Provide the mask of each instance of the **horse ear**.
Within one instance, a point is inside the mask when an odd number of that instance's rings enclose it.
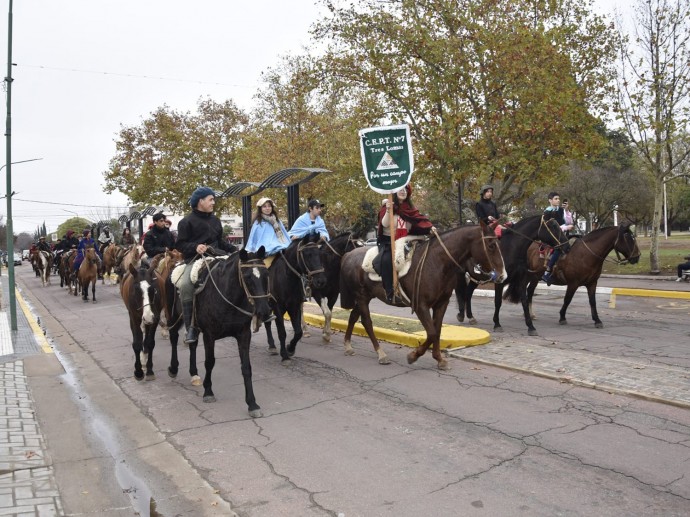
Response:
[[[259,259],[263,260],[264,259],[266,255],[266,251],[264,246],[262,245],[257,251],[256,255]]]
[[[248,254],[246,250],[245,249],[241,249],[243,250],[240,250],[239,255],[241,261],[246,261],[248,258]]]
[[[481,230],[484,235],[488,235],[488,234],[492,233],[492,232],[488,225],[486,225],[484,221],[481,219],[480,218],[479,222]]]

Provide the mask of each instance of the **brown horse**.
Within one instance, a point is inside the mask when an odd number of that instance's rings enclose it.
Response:
[[[83,300],[88,302],[88,290],[89,284],[91,285],[92,297],[93,302],[96,302],[95,292],[95,288],[98,275],[98,262],[95,248],[89,245],[84,252],[84,258],[77,273],[78,286],[80,285]]]
[[[120,293],[129,315],[130,327],[133,336],[132,345],[135,357],[135,369],[134,373],[136,381],[144,379],[148,381],[155,379],[152,357],[155,344],[154,338],[156,328],[158,324],[158,310],[160,306],[160,299],[155,280],[152,279],[152,270],[144,269],[137,269],[131,264],[128,270],[123,276],[120,286]],[[146,364],[146,374],[142,368],[142,364]]]
[[[641,254],[633,234],[628,223],[623,223],[617,227],[613,226],[595,230],[581,238],[576,238],[571,246],[570,252],[557,261],[552,276],[554,285],[568,285],[561,310],[559,323],[563,325],[567,324],[566,311],[578,287],[585,286],[587,289],[592,318],[596,328],[603,328],[603,324],[599,318],[596,306],[596,287],[601,274],[604,262],[611,251],[615,251],[619,264],[630,263],[634,264],[638,262]],[[528,301],[531,312],[533,294],[541,276],[545,270],[547,259],[539,258],[539,248],[538,244],[532,244],[528,251],[528,263],[531,274],[528,286]]]
[[[61,287],[67,286],[70,295],[72,294],[73,284],[76,292],[76,275],[73,274],[73,265],[77,254],[76,250],[69,250],[63,254],[60,261],[59,272],[61,280]]]
[[[449,368],[447,360],[442,357],[440,350],[440,337],[442,321],[454,287],[457,271],[469,258],[485,272],[490,272],[497,281],[501,282],[507,278],[500,249],[494,232],[482,222],[479,226],[475,225],[459,227],[441,234],[435,234],[427,241],[416,247],[408,274],[399,280],[399,284],[410,299],[412,310],[416,313],[426,332],[426,340],[407,356],[408,363],[413,363],[432,346],[432,356],[437,361],[439,369],[445,370]],[[386,354],[381,350],[373,329],[369,308],[370,299],[376,297],[385,302],[386,294],[380,281],[373,281],[361,266],[368,248],[358,248],[344,255],[341,264],[340,284],[341,288],[341,306],[346,309],[352,309],[345,335],[345,354],[350,355],[354,354],[350,341],[354,325],[360,317],[379,359],[379,364],[390,364]]]
[[[130,264],[134,266],[137,270],[141,265],[141,259],[144,252],[143,246],[139,245],[134,245],[123,253],[124,254],[120,260],[120,267],[115,269],[118,276],[118,281],[121,281],[122,277],[127,270],[128,272]]]
[[[120,261],[126,250],[124,247],[117,245],[113,243],[109,243],[106,247],[103,253],[103,274],[102,285],[105,285],[105,277],[107,276],[109,280],[109,284],[112,285],[113,283],[111,275],[114,271],[119,259]]]

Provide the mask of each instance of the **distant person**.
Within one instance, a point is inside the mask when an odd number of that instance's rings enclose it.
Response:
[[[683,280],[683,271],[687,271],[690,270],[690,255],[683,257],[687,261],[678,265],[677,268],[677,273],[678,277],[676,280],[676,282]]]
[[[323,219],[321,216],[322,210],[325,205],[317,199],[311,199],[308,204],[308,210],[296,219],[288,234],[292,240],[300,239],[311,234],[318,234],[322,240],[328,241],[330,238]]]
[[[121,242],[119,243],[123,246],[129,246],[134,245],[136,241],[131,233],[131,232],[130,228],[126,227],[125,227],[122,233]]]
[[[166,224],[166,216],[162,213],[158,213],[153,216],[154,227],[145,234],[143,244],[144,249],[149,260],[153,259],[157,255],[164,253],[168,250],[174,249],[174,241],[170,231]]]
[[[45,236],[40,236],[38,246],[37,245],[38,250],[43,251],[50,253],[52,252],[50,245],[47,243],[46,238]]]
[[[115,242],[114,236],[111,232],[109,226],[104,226],[103,229],[98,238],[99,251],[102,256],[106,247],[111,244]]]
[[[544,211],[543,218],[546,220],[555,219],[560,226],[562,231],[566,233],[573,229],[573,224],[566,225],[563,207],[560,204],[560,195],[556,192],[552,192],[548,194],[549,205]],[[553,267],[561,255],[561,249],[558,247],[553,250],[545,272],[542,278],[549,286],[552,282],[552,278],[551,276]]]

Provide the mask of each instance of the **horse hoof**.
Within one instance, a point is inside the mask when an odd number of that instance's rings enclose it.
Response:
[[[345,350],[345,355],[350,356],[356,355],[355,354],[355,350],[350,348]]]
[[[494,327],[493,331],[496,333],[502,333],[504,332],[503,328],[499,326],[500,327]]]
[[[287,353],[289,357],[293,357],[296,351],[294,347],[288,347],[287,349]]]
[[[274,346],[268,348],[269,355],[278,355],[278,351],[276,347]]]
[[[198,386],[202,385],[202,381],[200,377],[198,375],[194,375],[191,380],[191,384],[194,386]]]
[[[258,418],[263,417],[263,414],[261,410],[260,409],[256,409],[254,410],[250,410],[248,411],[251,418]]]
[[[465,322],[464,321],[464,315],[460,313],[457,313],[456,316],[457,321],[461,323]]]
[[[559,320],[559,325],[567,325],[568,323],[566,319],[563,319]]]
[[[438,369],[443,371],[447,371],[451,369],[450,368],[448,361],[444,359],[438,362]]]
[[[596,323],[595,324],[595,328],[601,329],[604,328],[604,327],[602,322],[598,322]]]
[[[303,337],[311,337],[311,334],[309,332],[305,331],[303,333]]]
[[[172,378],[176,378],[177,374],[177,371],[173,371],[169,366],[167,370],[168,372],[168,376]]]
[[[528,336],[537,336],[539,335],[536,329],[529,329],[528,332]]]
[[[145,380],[148,381],[154,381],[156,377],[155,378],[155,373],[150,373],[152,374],[146,374]]]
[[[391,362],[389,358],[387,357],[383,357],[379,359],[378,362],[381,365],[387,365],[391,364]]]
[[[144,375],[143,372],[139,374],[136,372],[134,373],[135,379],[135,380],[140,381],[142,381],[144,379]]]
[[[416,363],[417,358],[414,352],[410,352],[407,356],[407,360],[408,364],[413,364],[415,361]]]
[[[325,343],[330,343],[331,341],[331,336],[329,335],[323,335],[322,337],[322,341]]]
[[[284,366],[291,366],[292,364],[292,360],[288,358],[289,359],[284,359],[281,361],[281,365]]]
[[[208,396],[204,396],[203,398],[203,402],[206,403],[212,403],[216,402],[216,399],[214,395],[210,395]]]
[[[477,321],[476,318],[470,318],[469,320],[469,324],[472,325],[477,325]]]

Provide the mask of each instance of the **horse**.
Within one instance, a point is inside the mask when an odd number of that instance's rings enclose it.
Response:
[[[502,332],[499,315],[502,304],[504,286],[509,286],[505,297],[512,303],[522,302],[525,320],[528,330],[528,335],[533,336],[538,335],[531,318],[527,299],[528,266],[527,261],[527,250],[534,241],[541,241],[552,247],[560,247],[566,254],[569,249],[568,239],[562,231],[557,221],[553,219],[545,220],[542,215],[535,215],[521,220],[512,227],[505,229],[499,243],[504,258],[508,277],[506,284],[499,283],[495,284],[494,303],[494,332]],[[459,307],[458,320],[462,322],[462,316],[467,310],[467,316],[472,322],[471,298],[477,284],[472,282],[467,286],[464,274],[458,276],[456,284],[456,294]]]
[[[599,318],[596,306],[596,287],[601,274],[604,262],[611,251],[615,251],[619,264],[629,263],[634,264],[638,262],[641,254],[629,223],[621,223],[618,227],[614,226],[597,229],[581,238],[575,238],[569,253],[558,260],[552,274],[554,284],[567,286],[563,304],[560,310],[559,324],[563,325],[567,324],[566,311],[578,287],[585,286],[587,290],[591,312],[591,316],[596,328],[603,328],[603,324]],[[530,278],[528,284],[528,302],[531,310],[533,295],[540,278],[545,270],[545,259],[539,257],[539,246],[533,243],[528,250],[528,262],[530,270]]]
[[[47,251],[41,250],[37,250],[34,256],[35,265],[35,269],[39,275],[41,279],[43,287],[50,284],[50,278],[52,266],[52,261],[53,257],[51,253]]]
[[[132,264],[135,268],[139,268],[141,265],[141,260],[144,253],[143,245],[133,245],[125,251],[121,258],[118,257],[120,261],[120,265],[119,269],[116,262],[116,272],[118,275],[118,282],[120,282],[124,273],[129,270],[129,265]]]
[[[217,401],[212,390],[212,373],[215,363],[215,340],[233,336],[237,342],[245,391],[245,398],[250,416],[254,418],[262,416],[261,410],[255,399],[252,382],[252,372],[249,352],[251,333],[259,330],[262,322],[270,316],[271,312],[268,289],[269,282],[267,269],[263,260],[265,251],[262,245],[256,254],[251,254],[244,250],[219,259],[211,265],[205,279],[203,288],[195,295],[195,323],[200,330],[203,337],[205,356],[205,369],[203,401],[208,403]],[[196,343],[190,345],[190,374],[196,375]],[[169,372],[177,371],[177,365],[171,361]]]
[[[136,380],[146,379],[148,381],[155,380],[152,364],[155,332],[159,319],[159,313],[157,309],[161,304],[156,282],[152,278],[152,271],[145,268],[136,268],[130,264],[129,269],[123,276],[120,286],[120,294],[128,312],[131,332],[133,337],[132,346],[135,357],[135,366],[134,375]],[[142,363],[146,365],[146,374],[142,368]]]
[[[432,346],[432,355],[441,370],[446,370],[450,367],[440,351],[440,337],[442,321],[454,287],[453,283],[448,281],[467,259],[471,258],[483,271],[489,272],[502,282],[506,277],[503,259],[493,230],[481,221],[480,225],[462,226],[439,234],[435,233],[427,240],[416,245],[408,274],[399,279],[399,284],[409,297],[412,310],[416,313],[426,332],[426,340],[406,357],[411,365]],[[340,283],[341,289],[341,307],[351,309],[344,341],[346,355],[353,355],[354,351],[351,345],[351,336],[355,324],[360,318],[378,356],[379,365],[391,364],[389,359],[381,348],[374,333],[369,307],[370,300],[375,297],[385,302],[386,294],[380,280],[374,281],[362,267],[367,248],[358,248],[346,254],[341,261]]]
[[[103,253],[103,272],[102,285],[105,285],[105,277],[107,276],[109,280],[109,285],[113,284],[111,275],[117,264],[119,259],[125,254],[125,248],[110,242],[106,247]]]
[[[36,277],[41,277],[41,269],[40,271],[41,265],[40,252],[37,248],[30,252],[30,262]]]
[[[81,287],[82,297],[83,301],[88,301],[88,290],[89,284],[91,285],[92,297],[93,302],[96,303],[95,290],[98,273],[98,262],[95,247],[89,246],[84,251],[84,258],[77,273],[77,277],[78,283]]]
[[[282,364],[287,366],[295,352],[297,344],[303,335],[302,326],[302,305],[307,293],[308,286],[314,289],[323,289],[326,285],[326,277],[321,261],[321,254],[319,246],[319,234],[305,236],[301,239],[293,240],[289,246],[276,255],[269,269],[271,301],[271,306],[276,318],[276,326],[280,343],[280,352]],[[284,319],[285,312],[289,314],[294,334],[286,348],[286,333]],[[269,343],[269,351],[273,340],[269,321],[265,325]]]
[[[320,245],[321,251],[321,262],[323,266],[326,277],[326,285],[322,288],[312,288],[312,296],[320,308],[324,316],[324,325],[322,337],[324,342],[330,342],[332,334],[331,326],[332,316],[332,310],[340,293],[340,268],[343,255],[350,251],[359,247],[363,247],[363,241],[352,238],[352,234],[348,232],[337,236],[329,241],[325,241]],[[305,328],[305,324],[303,320],[303,331],[306,335]]]
[[[60,281],[60,287],[64,287],[66,285],[69,290],[69,293],[72,294],[72,280],[73,264],[76,257],[76,250],[70,250],[63,253],[60,259],[59,269]]]

